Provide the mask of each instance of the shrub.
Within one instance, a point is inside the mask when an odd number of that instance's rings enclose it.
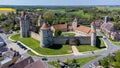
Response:
[[[61,36],[62,31],[60,30],[55,30],[54,35],[55,36]]]

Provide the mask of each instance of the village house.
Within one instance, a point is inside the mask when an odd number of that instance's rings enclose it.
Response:
[[[114,25],[114,22],[106,21],[101,25],[101,30],[107,37],[112,39],[113,40],[120,40],[120,36],[119,32]],[[105,19],[106,19],[106,18],[105,17]]]

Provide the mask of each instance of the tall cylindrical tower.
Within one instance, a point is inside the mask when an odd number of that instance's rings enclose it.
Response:
[[[42,27],[40,29],[40,47],[48,47],[53,45],[53,36],[52,32],[50,28],[47,24],[48,23],[43,23]]]
[[[95,24],[96,23],[92,22],[91,27],[91,46],[96,46],[96,31]]]

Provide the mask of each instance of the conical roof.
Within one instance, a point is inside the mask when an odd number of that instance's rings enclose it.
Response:
[[[46,30],[51,28],[47,25],[48,24],[44,22],[41,28],[39,29],[44,30]]]
[[[77,22],[77,18],[74,18],[73,22]]]

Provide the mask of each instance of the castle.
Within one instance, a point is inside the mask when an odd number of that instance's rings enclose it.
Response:
[[[72,37],[66,36],[59,36],[57,37],[53,36],[53,32],[55,31],[55,28],[53,26],[55,25],[51,26],[47,24],[49,23],[43,22],[42,21],[42,26],[40,23],[41,15],[38,20],[38,24],[40,27],[41,25],[39,34],[37,34],[33,32],[32,31],[30,35],[30,31],[29,27],[31,26],[29,24],[30,22],[28,17],[27,19],[25,14],[23,14],[20,20],[21,26],[20,25],[21,31],[21,36],[22,38],[31,36],[31,37],[40,41],[40,47],[49,47],[53,45],[60,44],[68,44],[72,45],[81,44],[90,44],[92,46],[96,46],[96,31],[94,25],[94,21],[91,25],[91,29],[90,27],[87,27],[85,26],[83,27],[87,29],[88,33],[86,33],[84,32],[85,30],[83,29],[83,32],[81,30],[81,32],[80,31],[78,28],[81,28],[81,26],[77,27],[78,25],[77,18],[74,19],[72,25],[70,26],[66,24],[59,24],[55,26],[57,26],[66,25],[64,29],[61,27],[59,28],[58,26],[58,29],[68,31],[69,28],[67,27],[71,27],[72,30],[77,33],[78,31],[78,33],[82,33],[80,32],[84,33],[82,34],[85,36],[80,35],[82,36],[76,36]],[[54,28],[54,30],[52,29]],[[86,35],[84,35],[85,33]]]

